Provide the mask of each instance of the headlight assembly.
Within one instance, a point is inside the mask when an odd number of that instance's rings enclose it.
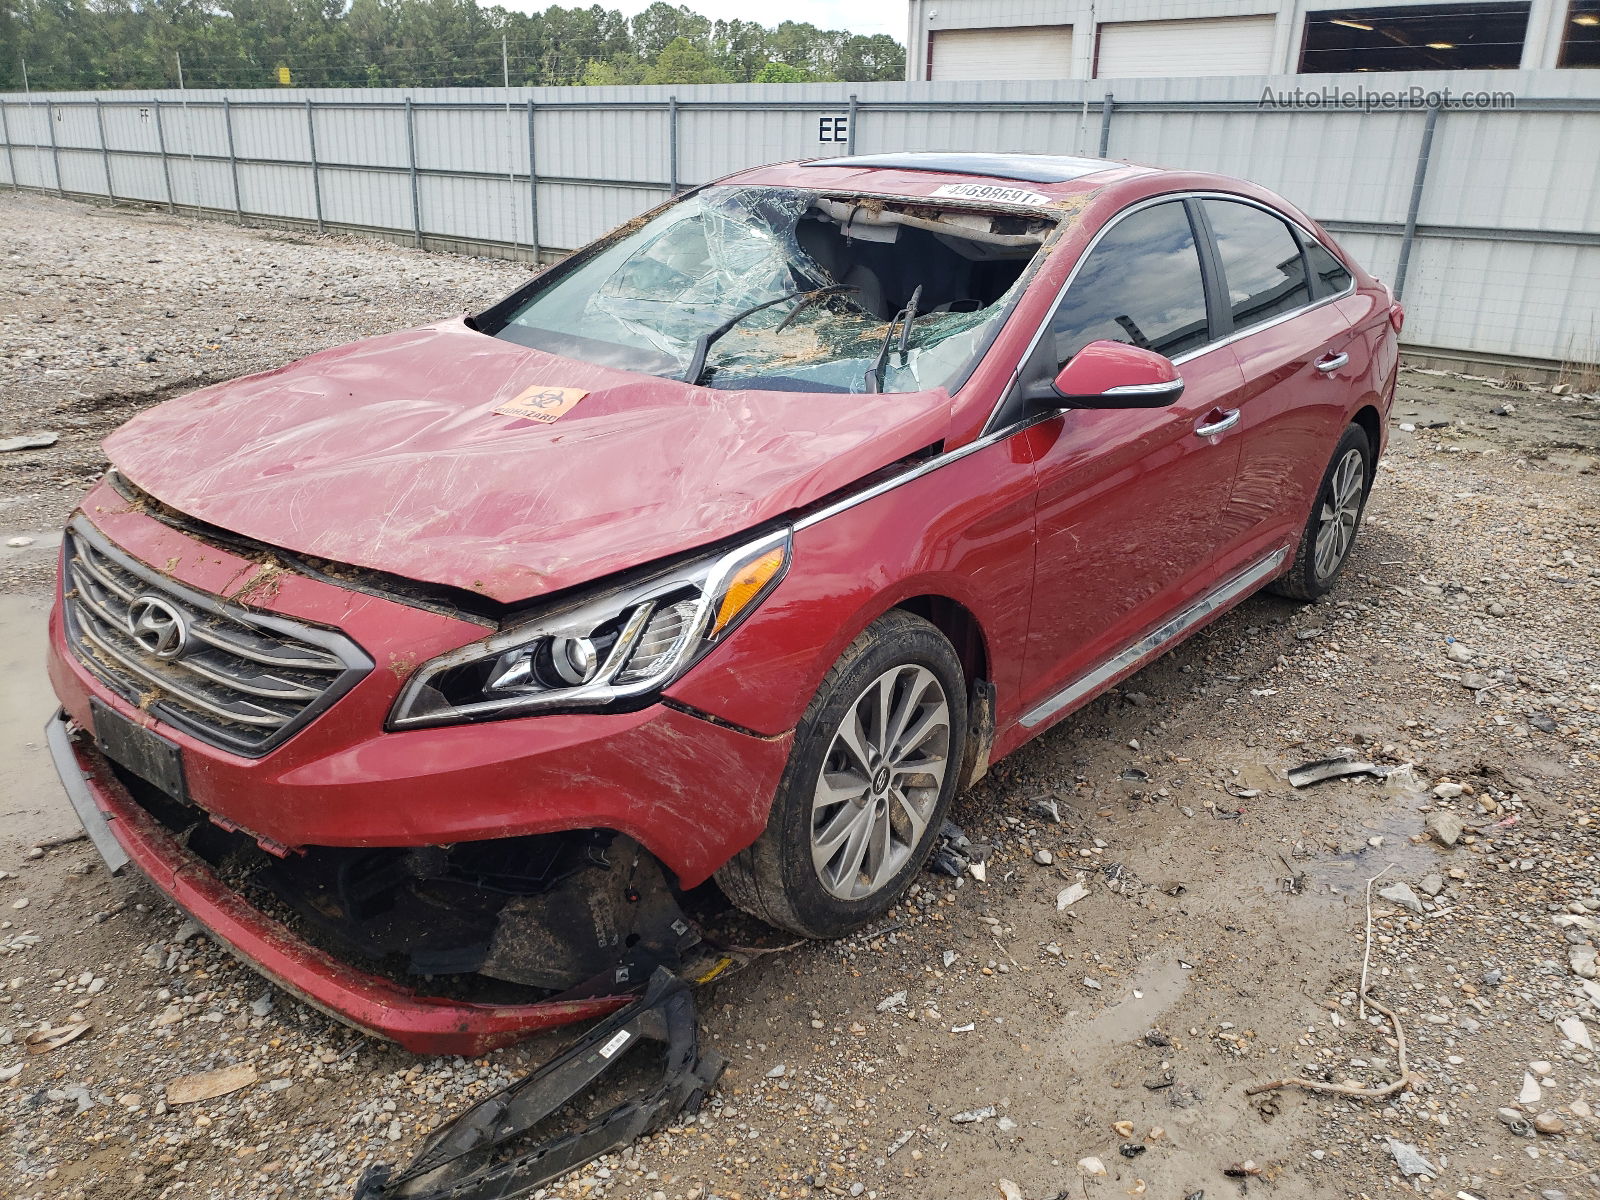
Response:
[[[789,564],[790,535],[787,529],[741,547],[635,583],[600,591],[567,607],[520,622],[485,640],[429,661],[412,674],[396,702],[388,723],[394,730],[539,713],[593,709],[655,693],[672,682],[733,630],[777,585]]]

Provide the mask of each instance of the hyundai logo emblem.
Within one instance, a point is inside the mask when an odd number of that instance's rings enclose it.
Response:
[[[143,649],[160,658],[173,660],[183,653],[188,641],[188,628],[183,615],[163,599],[149,595],[140,595],[131,602],[127,611],[126,624],[129,634]]]

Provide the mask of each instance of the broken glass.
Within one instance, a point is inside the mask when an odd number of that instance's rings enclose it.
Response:
[[[685,378],[694,368],[696,340],[735,318],[741,318],[711,348],[699,380],[708,387],[843,392],[870,391],[869,373],[893,325],[920,286],[923,295],[902,347],[897,334],[885,367],[883,391],[910,391],[941,386],[960,373],[1005,317],[1051,224],[1043,218],[947,209],[907,201],[841,200],[789,188],[714,186],[671,206],[553,278],[510,315],[496,335],[568,357],[665,377]]]

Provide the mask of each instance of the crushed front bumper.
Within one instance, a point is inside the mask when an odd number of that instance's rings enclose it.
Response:
[[[626,996],[515,1005],[488,1005],[416,994],[384,978],[361,972],[310,945],[226,886],[207,865],[176,842],[153,816],[139,805],[81,733],[76,736],[64,711],[51,719],[46,733],[55,766],[86,831],[114,874],[130,863],[233,953],[287,991],[338,1020],[422,1054],[474,1055],[514,1042],[542,1029],[605,1015],[629,1002]]]

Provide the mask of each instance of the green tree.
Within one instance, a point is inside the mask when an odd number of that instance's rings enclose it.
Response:
[[[709,52],[712,27],[709,19],[695,13],[683,6],[673,6],[658,0],[632,19],[631,28],[635,51],[647,61],[655,62],[675,40],[683,39],[704,52]]]
[[[870,36],[852,35],[842,43],[836,66],[837,78],[850,81],[897,81],[904,78],[906,51],[894,38],[883,34]]]
[[[643,82],[647,84],[709,84],[732,82],[731,78],[713,63],[706,51],[684,37],[674,39],[663,48],[656,60],[644,73]]]
[[[531,15],[469,0],[0,0],[0,89],[21,90],[23,61],[34,90],[176,86],[179,59],[190,87],[272,87],[280,63],[289,66],[296,86],[400,86],[497,85],[504,79],[501,52],[504,40],[512,83],[532,85],[899,79],[905,52],[892,38],[855,36],[791,21],[772,28],[745,19],[710,21],[683,4],[656,2],[631,19],[602,5],[553,5]]]
[[[809,72],[785,62],[767,62],[755,73],[751,81],[757,83],[788,83],[809,82],[812,78]]]
[[[717,65],[737,81],[751,81],[769,60],[768,47],[768,30],[760,23],[735,19],[731,21],[717,21],[712,27],[710,52]]]
[[[588,63],[583,76],[579,82],[587,86],[613,86],[639,84],[643,82],[647,67],[635,57],[627,55],[617,55],[608,60],[594,60]]]

